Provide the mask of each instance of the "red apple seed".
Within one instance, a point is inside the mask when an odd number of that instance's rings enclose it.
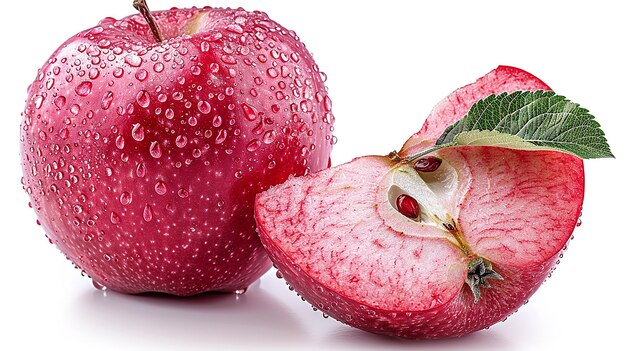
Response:
[[[417,172],[433,172],[437,170],[440,166],[443,160],[434,156],[427,156],[421,158],[416,161],[413,167]]]
[[[398,196],[396,200],[396,206],[399,212],[405,216],[412,219],[418,219],[420,215],[420,207],[417,201],[412,197],[403,193],[402,195]]]

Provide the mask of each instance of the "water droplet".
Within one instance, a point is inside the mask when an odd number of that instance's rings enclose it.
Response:
[[[119,78],[123,76],[124,72],[124,69],[120,67],[118,67],[113,70],[113,75],[115,78]]]
[[[329,112],[331,111],[332,106],[332,102],[329,96],[325,96],[323,101],[323,105],[326,111]]]
[[[119,224],[120,220],[119,216],[114,212],[111,212],[110,216],[110,220],[112,224]]]
[[[124,136],[118,135],[116,138],[115,143],[116,147],[121,150],[122,149],[124,148],[125,141],[123,137]]]
[[[138,56],[134,54],[129,54],[125,56],[124,61],[129,65],[133,67],[139,67],[141,64],[142,63],[142,59]]]
[[[99,75],[100,73],[98,69],[97,68],[93,68],[89,70],[89,72],[88,77],[93,80],[94,79],[96,79]]]
[[[183,135],[178,135],[175,141],[177,147],[182,148],[186,146],[188,141],[187,137]]]
[[[82,206],[77,204],[78,205],[74,205],[73,209],[74,213],[78,214],[82,213],[83,209]]]
[[[75,115],[78,115],[80,111],[80,106],[76,104],[73,104],[70,108],[70,112]]]
[[[211,106],[208,102],[204,101],[199,101],[197,105],[199,111],[204,114],[208,114],[211,110]]]
[[[150,95],[144,90],[140,90],[136,97],[136,100],[139,105],[140,106],[144,108],[148,107],[150,104]]]
[[[242,34],[243,32],[243,28],[238,24],[235,23],[227,25],[227,29],[229,31],[238,34]]]
[[[122,192],[119,198],[120,203],[123,205],[127,205],[131,203],[132,201],[132,194],[128,192],[124,191],[125,192]]]
[[[146,204],[143,211],[143,218],[146,222],[150,222],[153,218],[153,212],[151,206],[148,204]]]
[[[189,194],[188,190],[184,188],[180,188],[177,193],[180,198],[186,198],[190,195]]]
[[[215,144],[222,144],[225,140],[227,137],[227,131],[224,129],[220,129],[217,136],[216,135]]]
[[[138,123],[134,124],[133,125],[131,133],[131,134],[134,140],[138,141],[142,141],[143,140],[145,136],[144,132],[144,128]]]
[[[92,284],[97,290],[101,290],[103,291],[107,289],[106,286],[100,283],[94,279],[92,279]]]
[[[196,75],[197,76],[201,74],[201,68],[199,66],[195,65],[191,67],[191,71],[192,75]]]
[[[582,219],[580,218],[577,220],[576,227],[580,227],[582,224]]]
[[[241,288],[243,289],[238,289],[234,291],[232,292],[237,295],[240,295],[244,294],[247,290],[247,288]]]
[[[156,193],[160,195],[164,195],[167,191],[167,187],[165,183],[162,181],[158,181],[155,185],[155,187],[154,188]]]
[[[150,155],[154,158],[160,158],[162,155],[162,153],[160,145],[157,141],[153,141],[150,146],[149,149]]]
[[[139,163],[136,168],[136,172],[135,172],[137,176],[138,177],[142,178],[143,177],[146,175],[146,168],[144,163]]]
[[[257,112],[255,108],[245,103],[244,102],[241,106],[244,112],[244,116],[250,121],[254,121],[257,117]]]
[[[222,120],[221,116],[217,115],[215,115],[212,121],[212,125],[216,128],[220,127],[222,124]]]
[[[261,143],[259,140],[255,139],[254,139],[248,143],[246,148],[247,148],[248,151],[253,152],[257,150],[260,147]]]
[[[66,102],[66,98],[63,96],[59,96],[55,98],[53,102],[56,107],[60,109],[64,106]]]
[[[218,208],[222,208],[224,205],[225,204],[223,200],[218,200],[217,204]]]
[[[190,126],[194,126],[197,125],[197,118],[194,116],[190,116],[188,119],[188,123]]]
[[[40,131],[39,134],[40,139],[44,141],[47,139],[47,133],[44,131]]]
[[[167,108],[165,111],[165,116],[166,118],[172,120],[174,116],[174,112],[171,108]]]
[[[61,129],[60,133],[60,137],[64,140],[68,139],[69,135],[69,130],[66,128],[62,128],[64,129]]]
[[[274,130],[270,130],[265,132],[263,138],[263,142],[266,144],[271,144],[276,138],[276,133]]]
[[[222,61],[227,64],[234,64],[236,63],[236,59],[231,55],[222,55],[221,58]]]
[[[208,52],[210,49],[210,44],[207,42],[203,41],[201,44],[201,51],[204,52]]]
[[[276,78],[278,76],[278,72],[275,68],[271,67],[266,71],[268,76],[272,78]]]
[[[77,95],[82,96],[86,96],[90,94],[92,90],[92,83],[88,81],[84,81],[75,88],[75,91]]]
[[[101,107],[103,110],[107,110],[110,106],[112,102],[113,98],[113,93],[112,91],[108,91],[103,97],[101,101]]]
[[[283,279],[283,275],[280,271],[276,271],[276,277],[279,279]]]
[[[135,78],[140,81],[144,81],[148,76],[148,72],[144,69],[139,69],[135,74]]]
[[[153,69],[155,72],[159,73],[163,71],[164,69],[164,65],[160,62],[158,62],[154,64]]]
[[[236,171],[234,174],[235,178],[239,179],[243,178],[243,172],[240,170]]]

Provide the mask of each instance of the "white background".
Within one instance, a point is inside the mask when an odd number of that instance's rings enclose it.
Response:
[[[518,313],[490,329],[459,339],[439,341],[406,341],[372,335],[348,327],[314,312],[270,272],[243,295],[205,295],[187,299],[125,295],[95,290],[46,239],[20,186],[19,145],[19,124],[28,85],[53,50],[74,33],[95,25],[105,16],[120,18],[134,12],[130,0],[100,1],[73,0],[3,2],[0,95],[0,110],[3,121],[0,130],[2,233],[0,237],[0,349],[128,350],[257,349],[405,350],[519,350],[614,349],[622,345],[626,306],[623,287],[626,240],[624,225],[625,94],[626,58],[624,52],[626,25],[619,2],[475,1],[411,3],[407,1],[255,1],[151,0],[152,10],[209,5],[263,10],[280,23],[298,33],[329,78],[327,82],[335,107],[337,144],[332,157],[335,165],[364,154],[384,154],[399,147],[410,134],[417,131],[433,106],[454,89],[473,81],[501,63],[521,67],[540,77],[556,91],[589,109],[600,121],[617,158],[585,161],[587,188],[581,227],[575,230],[575,238],[556,272]]]

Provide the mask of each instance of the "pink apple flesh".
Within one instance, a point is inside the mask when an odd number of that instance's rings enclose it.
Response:
[[[98,283],[119,292],[134,293],[153,291],[185,296],[211,290],[242,291],[272,266],[254,230],[253,203],[255,194],[292,176],[327,168],[332,144],[333,115],[323,80],[309,52],[295,34],[268,18],[264,13],[208,8],[178,9],[153,13],[165,40],[156,43],[146,22],[139,14],[119,20],[106,18],[96,27],[77,34],[62,45],[39,71],[35,82],[29,87],[21,134],[23,184],[48,238],[77,266]]]
[[[387,157],[369,156],[302,178],[294,178],[257,196],[255,214],[261,238],[275,264],[290,285],[315,307],[338,320],[367,331],[409,338],[439,338],[463,335],[489,326],[506,318],[524,303],[548,276],[571,235],[580,214],[584,190],[584,175],[581,161],[574,156],[553,151],[524,151],[485,146],[447,148],[433,154],[443,160],[435,172],[417,173],[409,164],[395,163]],[[462,117],[475,100],[491,93],[523,89],[544,89],[545,85],[528,73],[509,67],[501,67],[469,86],[460,89],[439,105],[430,116],[438,116],[444,111],[453,111],[455,120]],[[478,301],[466,283],[469,263],[478,257],[486,260],[503,279],[489,279],[490,287],[481,287]],[[419,222],[399,213],[395,200],[401,194],[408,194],[420,204],[421,210]],[[413,151],[433,144],[434,135],[423,131],[406,142]],[[430,128],[443,131],[436,122],[429,120]],[[511,74],[522,79],[510,81]]]

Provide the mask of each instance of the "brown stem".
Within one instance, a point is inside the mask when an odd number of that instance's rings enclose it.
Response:
[[[157,42],[162,42],[163,40],[162,36],[158,27],[151,13],[145,0],[133,0],[133,5],[135,9],[139,11],[144,18],[148,24],[152,32],[154,37]]]

